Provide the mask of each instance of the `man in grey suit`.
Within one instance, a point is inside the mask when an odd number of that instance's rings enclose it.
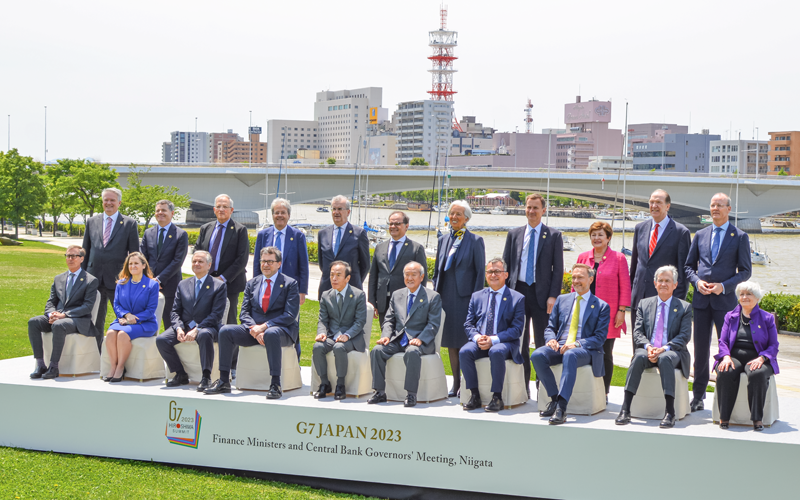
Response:
[[[128,254],[139,250],[138,224],[135,220],[119,213],[122,195],[121,190],[114,188],[105,188],[101,194],[104,213],[88,218],[82,246],[85,252],[85,257],[82,268],[99,280],[98,290],[101,294],[97,316],[94,324],[97,335],[98,349],[101,349],[105,327],[107,308],[109,302],[113,305],[117,278]]]
[[[413,261],[405,265],[403,271],[406,287],[395,292],[392,296],[386,318],[382,326],[382,335],[371,352],[371,361],[374,393],[367,404],[375,404],[388,401],[385,392],[385,379],[386,363],[393,354],[405,351],[404,360],[406,367],[405,388],[407,392],[404,407],[415,407],[421,367],[421,355],[435,353],[435,338],[441,324],[442,302],[438,293],[421,286],[425,273],[425,268],[417,262]]]
[[[356,350],[364,353],[367,344],[363,330],[366,320],[366,296],[363,291],[349,285],[352,268],[345,261],[335,261],[331,264],[330,279],[332,288],[324,292],[319,301],[319,312],[318,331],[312,353],[312,361],[321,381],[318,391],[313,395],[317,399],[324,399],[331,390],[331,386],[328,376],[327,354],[333,350],[337,376],[337,381],[334,396],[336,400],[346,399],[345,382],[348,366],[347,352]]]
[[[409,226],[409,218],[403,211],[395,211],[389,215],[388,222],[389,230],[392,240],[379,243],[375,250],[369,273],[368,291],[369,295],[368,299],[374,308],[374,317],[379,318],[380,324],[383,324],[391,296],[395,291],[404,287],[403,270],[406,264],[412,261],[418,262],[427,269],[427,261],[424,246],[407,238],[406,233]],[[427,284],[427,272],[422,283],[423,288]]]
[[[37,366],[30,379],[53,379],[59,376],[58,365],[67,334],[79,333],[91,337],[96,336],[95,328],[91,321],[91,313],[97,298],[98,280],[80,268],[86,252],[78,245],[69,245],[65,254],[68,271],[55,277],[45,309],[44,315],[31,318],[28,323],[28,333]],[[49,368],[44,363],[42,332],[52,332],[53,336],[53,346]]]
[[[673,266],[663,266],[655,272],[654,281],[658,296],[645,298],[639,302],[633,336],[636,349],[627,376],[625,388],[625,398],[619,415],[614,422],[618,425],[626,425],[631,421],[630,407],[645,369],[658,366],[666,404],[665,415],[660,424],[661,428],[673,428],[676,420],[674,407],[675,393],[675,381],[674,370],[680,368],[688,379],[691,359],[687,347],[692,331],[692,309],[689,303],[673,296],[674,290],[678,286],[679,270]]]

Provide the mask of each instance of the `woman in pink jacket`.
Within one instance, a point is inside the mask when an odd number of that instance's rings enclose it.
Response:
[[[631,304],[631,290],[628,263],[625,256],[621,253],[610,249],[608,245],[613,233],[611,226],[607,222],[597,221],[590,226],[589,233],[593,249],[579,255],[577,262],[591,266],[595,271],[595,279],[590,288],[591,292],[608,304],[611,311],[611,319],[608,331],[607,339],[603,346],[605,371],[604,380],[606,395],[608,394],[613,372],[613,346],[621,331],[626,331],[625,311]]]

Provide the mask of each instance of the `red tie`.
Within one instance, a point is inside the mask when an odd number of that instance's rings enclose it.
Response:
[[[652,254],[656,246],[658,237],[658,233],[659,225],[655,224],[654,230],[650,240],[649,247],[649,255],[652,256]]]
[[[265,313],[268,311],[271,292],[271,280],[267,279],[269,280],[266,280],[266,284],[267,286],[264,295],[262,299],[262,308]]]

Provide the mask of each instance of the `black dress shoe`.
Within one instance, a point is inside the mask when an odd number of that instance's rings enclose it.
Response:
[[[30,378],[33,379],[39,379],[43,377],[43,375],[49,370],[45,367],[42,367],[37,365],[37,366],[34,372],[30,374]]]
[[[203,392],[210,387],[211,382],[209,377],[202,377],[201,381],[198,385],[196,390],[198,391],[196,392]]]
[[[704,410],[704,403],[702,399],[698,400],[697,399],[693,399],[690,404],[690,408],[691,412],[701,411]]]
[[[549,420],[549,425],[560,425],[566,423],[566,414],[564,410],[559,407],[557,407],[554,414]]]
[[[108,382],[113,383],[117,383],[122,382],[125,377],[126,371],[126,370],[124,367],[122,376],[118,378],[114,377],[109,378]]]
[[[631,416],[630,411],[626,410],[621,410],[618,416],[615,420],[615,424],[618,425],[625,425],[629,424],[631,420]]]
[[[545,410],[541,411],[540,412],[540,416],[543,417],[548,417],[553,416],[555,412],[557,407],[557,402],[555,401],[550,401],[547,405]]]
[[[660,428],[670,428],[674,427],[676,421],[676,417],[672,414],[666,413],[664,418],[662,420],[659,425]]]
[[[58,377],[59,375],[59,369],[56,367],[52,367],[52,366],[48,368],[47,372],[42,375],[43,380],[44,379],[54,379]]]
[[[416,394],[408,393],[406,398],[404,402],[404,407],[412,407],[416,406],[417,403]]]
[[[282,391],[281,387],[277,384],[271,384],[268,392],[266,398],[270,400],[279,399],[280,399],[282,395]]]
[[[318,391],[317,391],[312,395],[316,399],[323,399],[328,396],[326,395],[332,390],[330,385],[328,384],[320,384]]]
[[[370,404],[386,403],[387,401],[387,397],[385,393],[380,391],[376,391],[370,398],[367,403]]]
[[[729,422],[720,422],[719,426],[721,428],[719,429],[727,430],[729,427]]]
[[[498,412],[504,408],[504,403],[501,397],[494,395],[490,403],[486,406],[485,411],[490,412]]]
[[[464,411],[469,411],[477,409],[481,407],[482,403],[479,394],[476,392],[472,392],[471,396],[468,402],[462,406]]]
[[[166,383],[166,387],[178,387],[182,385],[186,385],[189,383],[189,379],[188,374],[184,373],[176,374],[174,378]]]
[[[337,385],[335,389],[334,398],[336,400],[342,400],[346,399],[346,390],[344,385]]]
[[[204,394],[214,395],[216,394],[231,393],[231,387],[230,382],[223,382],[218,378],[211,386],[204,390]]]
[[[754,431],[759,432],[760,432],[764,430],[764,425],[762,424],[754,424]]]

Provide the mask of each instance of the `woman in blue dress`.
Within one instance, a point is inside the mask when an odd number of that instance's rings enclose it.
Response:
[[[155,279],[145,257],[139,251],[128,254],[119,277],[115,292],[114,311],[117,318],[110,326],[106,336],[106,346],[110,361],[111,369],[103,380],[109,382],[121,382],[124,376],[124,366],[131,352],[131,340],[141,337],[150,337],[158,332],[158,322],[155,316],[159,298],[159,284]]]

